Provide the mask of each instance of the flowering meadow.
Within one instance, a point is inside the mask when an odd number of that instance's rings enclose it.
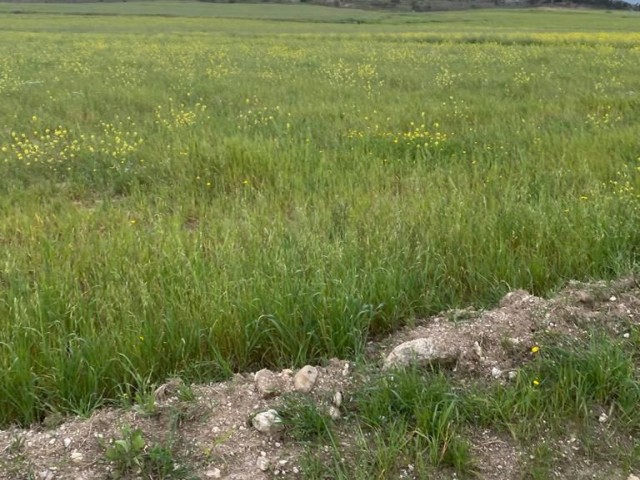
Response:
[[[333,357],[358,358],[368,340],[447,307],[492,306],[507,290],[521,288],[545,296],[571,279],[609,279],[638,270],[640,239],[640,17],[631,13],[514,11],[497,13],[473,12],[436,16],[366,14],[358,24],[323,18],[322,23],[290,19],[33,15],[0,15],[0,424],[37,422],[52,411],[85,414],[148,383],[161,382],[174,373],[192,381],[220,380],[233,372],[266,367],[292,367]]]

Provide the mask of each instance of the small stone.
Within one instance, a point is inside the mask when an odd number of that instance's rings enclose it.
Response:
[[[623,338],[629,338],[630,336],[631,335],[627,332],[623,334]]]
[[[515,380],[517,377],[517,371],[510,371],[509,370],[508,375],[509,380]]]
[[[261,456],[256,460],[256,465],[258,469],[264,472],[268,471],[270,467],[270,463],[268,459],[265,457]]]
[[[458,357],[458,349],[449,348],[445,345],[438,344],[437,340],[433,338],[419,338],[401,344],[394,348],[384,361],[383,369],[395,368],[408,366],[412,364],[422,365],[436,363],[440,364],[453,363]]]
[[[262,398],[267,398],[275,396],[281,393],[281,387],[279,377],[274,373],[267,369],[262,369],[256,373],[254,378],[256,390]]]
[[[309,393],[313,388],[317,380],[318,376],[318,371],[314,366],[307,365],[298,371],[294,378],[294,387],[296,391],[303,393]]]
[[[294,474],[298,474],[299,473],[299,469],[298,468],[294,466],[292,470]]]
[[[503,373],[501,370],[496,367],[493,367],[491,371],[491,374],[494,379],[497,379],[501,377]]]
[[[349,376],[351,367],[349,362],[345,362],[345,364],[342,370],[342,376],[345,377]]]
[[[282,420],[279,415],[277,411],[271,409],[264,412],[259,413],[253,417],[252,422],[253,427],[260,432],[265,433],[269,433],[282,430],[283,426]]]
[[[579,290],[576,294],[577,301],[584,304],[588,306],[593,305],[594,301],[594,300],[593,296],[589,293],[583,290]]]
[[[183,386],[183,381],[179,378],[175,378],[170,380],[166,383],[157,388],[154,392],[155,400],[159,402],[167,400],[170,397],[178,393]]]
[[[474,341],[473,350],[474,352],[478,358],[482,358],[482,348],[477,341],[475,343]]]
[[[611,296],[609,299],[610,302],[614,302],[618,300],[617,299],[615,296]]]
[[[608,416],[605,412],[601,413],[598,419],[598,420],[600,423],[604,423],[607,422],[608,418]]]
[[[627,478],[627,480],[640,480],[640,477],[636,476],[635,474],[631,473]]]
[[[221,472],[219,468],[213,468],[215,469],[207,470],[204,475],[209,478],[221,478]]]
[[[330,417],[334,420],[338,420],[341,416],[341,413],[339,409],[333,405],[332,404],[329,408],[329,413]]]
[[[70,438],[64,438],[63,443],[64,447],[68,449],[72,442],[72,440]]]
[[[333,396],[332,401],[333,405],[338,408],[342,405],[343,399],[343,395],[341,391],[336,391]]]
[[[53,480],[54,478],[54,473],[49,470],[45,470],[39,472],[38,475],[40,479],[45,480]]]
[[[76,463],[82,462],[84,458],[84,455],[76,450],[74,450],[71,454],[71,460]]]

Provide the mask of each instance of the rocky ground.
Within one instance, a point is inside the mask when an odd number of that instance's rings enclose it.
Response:
[[[283,398],[292,391],[311,400],[336,421],[342,438],[348,439],[351,425],[345,408],[355,387],[365,383],[375,368],[387,369],[411,363],[438,363],[461,375],[496,382],[511,382],[520,367],[529,360],[539,332],[556,332],[580,337],[592,326],[603,326],[610,335],[625,337],[631,324],[640,325],[640,287],[633,277],[610,283],[570,284],[554,298],[546,300],[519,290],[506,295],[498,307],[490,311],[454,310],[418,322],[379,342],[371,343],[368,349],[372,366],[364,368],[336,358],[322,365],[278,372],[264,370],[254,373],[238,374],[226,382],[208,385],[185,386],[178,380],[171,380],[158,388],[150,399],[129,409],[104,408],[88,418],[48,419],[44,424],[28,429],[13,428],[0,432],[0,477],[7,480],[32,478],[46,480],[68,479],[85,480],[116,478],[172,478],[166,469],[159,473],[141,472],[137,463],[143,455],[153,452],[178,475],[184,466],[189,473],[180,478],[215,478],[236,479],[302,478],[304,446],[288,436],[278,411]],[[522,479],[522,467],[531,453],[519,450],[506,436],[487,430],[473,433],[475,455],[480,466],[478,477],[488,479]],[[550,446],[566,459],[556,473],[556,478],[604,478],[638,480],[632,473],[580,454],[582,439],[568,435],[566,439]],[[161,447],[170,445],[171,455]],[[411,478],[411,469],[408,465],[406,477]]]

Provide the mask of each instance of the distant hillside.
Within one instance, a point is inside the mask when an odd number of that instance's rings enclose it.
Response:
[[[549,6],[569,8],[582,8],[586,7],[602,9],[621,10],[640,10],[640,0],[577,0],[565,1],[543,0],[263,0],[261,3],[304,3],[344,8],[403,11],[427,11],[458,10],[478,8],[505,7],[524,7]],[[254,0],[197,0],[202,2],[217,3],[259,3]]]
[[[586,7],[603,9],[640,10],[640,0],[579,0],[565,1],[543,0],[264,0],[260,1],[252,0],[196,0],[200,2],[213,3],[241,3],[250,4],[269,3],[288,4],[301,3],[344,8],[353,8],[365,10],[373,10],[412,11],[416,12],[450,10],[462,10],[478,8],[505,7],[524,7],[549,6],[569,8],[574,8]],[[118,3],[127,2],[127,0],[0,0],[0,3],[32,4],[43,3],[65,3],[69,4],[86,3]],[[154,0],[149,0],[150,4]]]

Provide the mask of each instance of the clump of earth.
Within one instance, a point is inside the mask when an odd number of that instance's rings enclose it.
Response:
[[[634,277],[612,282],[583,283],[571,282],[552,299],[544,299],[520,290],[507,294],[495,309],[484,311],[471,308],[447,311],[415,323],[378,342],[372,342],[368,349],[372,367],[361,368],[346,360],[333,359],[322,365],[308,365],[298,370],[262,371],[234,375],[228,382],[189,386],[189,399],[180,394],[185,386],[177,379],[169,379],[155,391],[152,408],[100,409],[89,418],[70,418],[46,422],[28,429],[12,428],[0,432],[0,478],[9,480],[25,478],[91,480],[115,478],[115,465],[105,457],[105,451],[127,431],[139,431],[147,445],[172,445],[177,472],[184,465],[191,474],[188,478],[243,480],[259,480],[273,478],[303,478],[305,446],[287,436],[278,409],[283,397],[293,394],[303,396],[335,420],[341,439],[349,437],[349,419],[343,414],[351,393],[377,370],[387,370],[413,364],[438,364],[462,376],[484,379],[488,382],[509,382],[530,359],[538,334],[555,332],[576,337],[585,336],[592,327],[604,328],[611,336],[626,336],[630,325],[640,325],[640,286]],[[480,478],[493,479],[519,478],[518,466],[525,454],[507,438],[489,430],[475,432],[472,448],[481,465]],[[553,448],[562,450],[569,466],[558,478],[604,478],[597,462],[577,454],[579,439],[569,439]],[[638,480],[632,473],[607,471],[606,478]],[[408,470],[405,478],[413,478]]]

